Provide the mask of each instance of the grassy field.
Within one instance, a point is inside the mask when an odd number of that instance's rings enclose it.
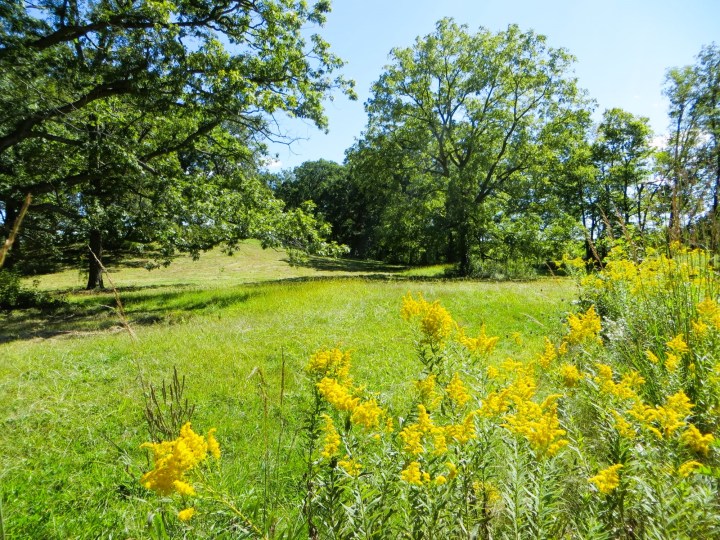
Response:
[[[203,432],[214,426],[223,450],[221,484],[249,509],[263,505],[269,489],[262,481],[266,436],[274,440],[282,429],[283,447],[276,461],[273,500],[278,504],[296,500],[299,451],[297,437],[309,383],[302,371],[309,355],[323,346],[352,349],[354,377],[380,393],[381,400],[398,407],[404,403],[410,380],[422,369],[414,354],[412,333],[399,316],[400,300],[409,290],[440,301],[473,335],[484,322],[489,334],[502,337],[493,358],[527,358],[543,350],[543,336],[557,334],[576,294],[571,282],[559,279],[500,283],[438,280],[443,268],[412,270],[378,264],[314,260],[304,267],[290,267],[281,252],[260,250],[256,244],[248,244],[232,257],[213,252],[197,261],[182,258],[167,268],[148,272],[138,266],[110,269],[138,341],[133,341],[118,322],[112,293],[82,293],[82,277],[72,271],[39,278],[39,288],[65,293],[68,305],[54,313],[27,312],[0,316],[0,490],[5,538],[146,538],[148,517],[158,499],[139,486],[138,479],[148,465],[140,444],[147,439],[142,382],[158,384],[170,378],[174,367],[186,377],[187,397],[197,405],[192,425]],[[523,342],[510,337],[519,331]]]

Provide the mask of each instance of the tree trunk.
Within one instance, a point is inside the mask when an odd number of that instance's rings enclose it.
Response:
[[[86,290],[104,289],[102,263],[102,234],[100,230],[92,229],[89,234],[89,240],[88,267],[89,275]]]

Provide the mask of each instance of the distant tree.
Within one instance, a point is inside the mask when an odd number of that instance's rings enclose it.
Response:
[[[720,208],[720,48],[714,44],[702,49],[695,65],[669,69],[666,79],[665,93],[669,100],[670,132],[667,145],[659,158],[661,171],[667,182],[667,196],[670,209],[668,224],[671,239],[680,239],[684,231],[708,232],[708,243],[716,249],[720,244],[720,227],[718,223]]]
[[[547,47],[545,38],[532,32],[522,32],[516,25],[496,34],[484,29],[474,35],[448,18],[437,23],[435,32],[417,40],[412,48],[392,50],[390,65],[373,87],[373,94],[367,105],[369,122],[361,144],[366,150],[374,147],[379,154],[390,152],[394,159],[377,159],[391,167],[388,176],[401,184],[406,183],[406,193],[432,193],[432,200],[441,202],[441,213],[434,202],[427,218],[437,224],[440,218],[446,233],[445,244],[452,259],[457,260],[462,273],[469,272],[472,255],[480,253],[492,218],[487,202],[507,200],[529,190],[529,183],[551,167],[547,163],[560,158],[569,133],[584,115],[584,100],[569,72],[573,58],[564,50]]]
[[[273,221],[241,214],[248,207],[276,211],[279,207],[257,183],[256,155],[263,152],[263,139],[272,133],[269,116],[279,111],[309,119],[324,129],[322,101],[334,87],[351,92],[349,83],[329,75],[342,64],[319,36],[304,39],[307,24],[322,24],[330,2],[321,1],[310,7],[302,0],[182,0],[167,1],[83,0],[49,0],[35,4],[13,1],[0,4],[0,214],[6,231],[27,192],[35,196],[27,231],[45,231],[45,238],[83,241],[100,259],[106,242],[158,243],[166,255],[177,249],[196,251],[223,240],[233,242]],[[92,254],[88,259],[90,289],[101,284],[99,265]],[[267,241],[284,236],[265,230]],[[220,235],[212,239],[202,228]],[[252,192],[247,200],[238,193]]]
[[[648,118],[636,116],[618,108],[605,110],[602,120],[597,127],[594,141],[592,145],[592,161],[596,168],[596,175],[593,189],[587,192],[590,210],[586,224],[593,239],[606,235],[614,237],[628,233],[631,228],[642,234],[646,227],[652,200],[655,195],[656,187],[651,177],[652,133]],[[605,230],[609,225],[612,230]]]

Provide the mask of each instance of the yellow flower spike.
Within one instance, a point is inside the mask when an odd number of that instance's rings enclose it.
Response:
[[[680,358],[678,355],[671,353],[667,353],[666,358],[664,364],[665,368],[670,372],[676,371],[678,367],[680,362]]]
[[[478,337],[474,338],[467,337],[461,328],[457,341],[467,348],[471,352],[481,354],[489,354],[492,352],[499,340],[499,337],[495,336],[488,336],[486,332],[486,327],[484,323],[480,329]]]
[[[455,403],[461,407],[465,405],[470,400],[470,396],[464,384],[457,373],[455,373],[452,378],[446,389],[448,397]]]
[[[194,508],[190,507],[180,511],[177,516],[180,521],[185,522],[189,521],[195,514],[196,512]]]
[[[594,484],[601,493],[608,494],[615,490],[620,484],[619,470],[623,468],[623,464],[616,464],[598,472],[598,474],[588,479],[588,482]]]
[[[683,334],[679,334],[671,340],[666,343],[666,346],[672,351],[680,356],[690,351],[690,349],[686,342],[685,342]]]
[[[499,377],[500,376],[500,372],[496,367],[492,366],[488,366],[486,369],[487,377],[490,379],[495,379]]]
[[[601,330],[601,320],[595,310],[595,306],[593,305],[583,314],[569,314],[567,320],[567,324],[569,332],[565,339],[570,344],[579,344],[588,339],[599,341],[599,334]]]
[[[645,354],[645,355],[648,360],[649,361],[654,364],[658,364],[659,362],[659,358],[651,351],[646,349]]]
[[[341,443],[341,439],[334,425],[332,418],[326,414],[322,414],[321,417],[325,422],[323,429],[324,435],[323,448],[321,451],[321,456],[327,459],[329,459],[337,453]]]
[[[693,333],[698,337],[702,338],[708,334],[709,330],[709,325],[699,319],[698,321],[691,321],[691,325]]]
[[[700,454],[707,456],[710,450],[710,446],[714,440],[714,436],[710,433],[703,435],[696,426],[692,424],[688,424],[686,431],[681,436],[681,441],[694,451]]]
[[[349,372],[351,364],[351,357],[349,351],[344,352],[336,348],[327,350],[319,350],[311,357],[305,369],[309,373],[319,378],[326,377],[336,378],[341,381],[346,381],[349,377]]]
[[[564,385],[568,387],[575,387],[582,378],[582,375],[579,371],[576,366],[569,364],[564,364],[560,367],[559,372],[560,376]]]
[[[619,435],[624,438],[628,439],[632,439],[636,437],[636,433],[631,423],[629,422],[620,414],[614,410],[612,411],[615,421],[615,427]]]
[[[694,460],[690,460],[685,462],[679,466],[677,472],[678,476],[684,478],[698,471],[703,465],[699,462]]]
[[[366,429],[371,429],[379,426],[381,417],[384,412],[382,408],[378,406],[376,401],[374,399],[360,403],[357,407],[355,407],[351,415],[351,422],[357,425],[361,425]]]
[[[402,480],[410,484],[419,486],[423,486],[423,474],[421,471],[419,462],[413,461],[402,471],[400,475]]]
[[[555,346],[549,338],[545,337],[545,348],[543,354],[538,357],[538,363],[543,369],[547,369],[551,366],[552,361],[556,359],[558,355]]]
[[[162,495],[166,495],[176,492],[186,495],[194,493],[193,488],[184,479],[184,474],[204,460],[207,456],[208,446],[204,437],[193,432],[189,421],[181,429],[177,440],[158,443],[145,443],[140,447],[152,449],[154,457],[154,469],[142,475],[140,482],[145,488],[153,490]]]
[[[448,479],[450,480],[454,479],[457,475],[457,467],[454,463],[450,462],[446,462],[446,464],[445,464],[448,469],[449,473],[448,474]]]
[[[337,464],[340,468],[344,470],[349,476],[354,477],[358,477],[362,469],[361,464],[347,456],[346,455],[345,459],[339,460]]]
[[[339,410],[352,412],[360,403],[360,399],[352,396],[347,386],[339,383],[336,379],[325,377],[316,385],[320,393],[326,401]]]
[[[447,483],[447,479],[446,477],[442,475],[439,475],[435,478],[434,483],[437,485],[443,485]]]
[[[218,443],[214,435],[217,430],[216,428],[211,428],[206,435],[208,452],[216,459],[219,459],[221,456],[221,451]]]

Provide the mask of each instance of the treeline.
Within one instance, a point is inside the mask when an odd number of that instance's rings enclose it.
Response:
[[[483,30],[474,34],[450,20],[442,20],[433,33],[417,40],[413,47],[393,50],[390,65],[373,87],[372,96],[366,105],[369,116],[368,127],[340,164],[322,160],[307,163],[269,179],[277,194],[292,208],[312,199],[317,217],[332,225],[333,239],[350,247],[351,255],[409,264],[456,263],[462,274],[480,273],[499,264],[539,265],[572,251],[589,259],[602,258],[613,240],[624,239],[643,244],[685,239],[715,249],[720,239],[717,221],[720,176],[720,50],[715,44],[702,49],[695,65],[669,70],[664,90],[670,104],[667,138],[655,137],[648,119],[617,108],[606,110],[598,124],[591,122],[592,101],[579,89],[570,71],[573,59],[566,51],[549,47],[544,37],[512,26],[496,34]]]
[[[484,29],[475,33],[447,18],[438,22],[434,32],[392,52],[390,64],[375,83],[367,105],[368,124],[342,165],[319,161],[276,176],[263,173],[268,138],[279,138],[273,116],[280,113],[307,119],[324,129],[323,100],[338,90],[353,98],[352,82],[334,74],[344,65],[320,36],[306,37],[307,25],[322,26],[330,3],[278,0],[257,3],[228,0],[125,1],[48,0],[38,5],[10,1],[0,5],[0,237],[7,238],[28,195],[34,200],[5,264],[25,273],[47,271],[62,262],[86,266],[89,288],[101,286],[103,255],[142,254],[160,264],[179,252],[198,253],[220,244],[231,250],[242,238],[261,238],[264,244],[324,253],[338,252],[326,236],[349,247],[351,255],[411,264],[453,262],[461,274],[478,274],[490,264],[535,265],[584,246],[586,257],[602,257],[608,239],[629,236],[638,241],[691,237],[711,248],[718,246],[717,216],[720,187],[720,50],[714,45],[703,48],[694,65],[669,71],[665,90],[670,102],[668,138],[658,147],[646,119],[618,109],[607,110],[598,126],[591,123],[592,102],[572,76],[573,57],[566,51],[548,46],[546,37],[511,26],[497,34]]]

